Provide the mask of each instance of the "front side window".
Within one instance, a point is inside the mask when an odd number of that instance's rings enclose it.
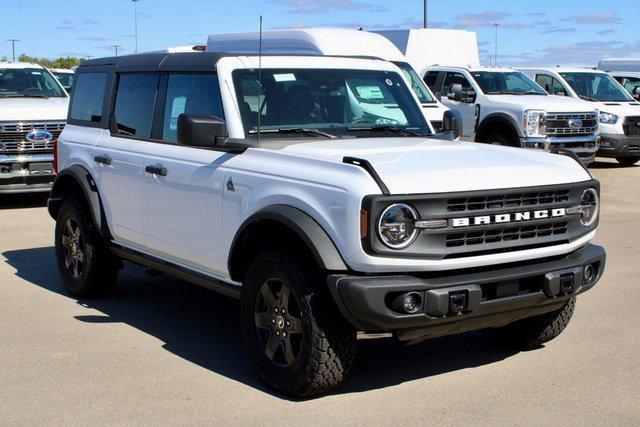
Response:
[[[566,81],[581,99],[597,102],[617,102],[634,101],[631,97],[610,75],[603,73],[576,72],[572,73],[559,73]]]
[[[620,78],[625,89],[631,94],[633,94],[635,89],[640,86],[640,78],[630,77],[626,77],[624,78]]]
[[[217,76],[212,74],[171,74],[168,79],[164,113],[162,140],[173,142],[177,141],[177,129],[178,117],[182,114],[212,115],[224,120],[223,110]]]
[[[73,73],[53,72],[52,72],[54,75],[58,80],[68,93],[72,88],[73,87],[74,75]]]
[[[562,95],[566,96],[567,94],[565,89],[561,83],[556,79],[551,76],[544,74],[537,74],[536,77],[536,83],[546,90],[546,92],[553,95]]]
[[[307,69],[303,70],[276,70],[270,69],[261,71],[261,82],[257,70],[238,70],[234,72],[234,81],[245,131],[250,135],[255,135],[260,124],[261,135],[275,134],[282,129],[307,129],[320,130],[335,136],[349,135],[358,136],[370,136],[367,131],[389,130],[389,137],[401,128],[406,132],[429,134],[429,127],[406,83],[398,73],[379,71]],[[388,136],[381,133],[375,136]]]
[[[126,136],[132,136],[140,138],[150,138],[152,129],[154,110],[154,106],[158,84],[159,76],[156,74],[122,74],[119,79],[114,110],[115,122],[115,130],[116,134]]]
[[[425,85],[425,84],[420,78],[411,65],[407,63],[398,62],[393,64],[397,65],[401,69],[405,77],[410,83],[412,90],[414,91],[421,103],[426,104],[436,103],[430,92]]]
[[[47,71],[41,68],[0,68],[0,98],[13,97],[37,97],[41,98],[56,97],[67,97],[57,80]]]
[[[450,90],[452,85],[457,84],[463,85],[462,86],[463,91],[474,90],[468,80],[463,74],[459,73],[452,72],[448,72],[444,81],[443,86],[443,93],[448,93]]]
[[[545,91],[527,76],[520,72],[504,72],[483,71],[479,72],[472,72],[471,75],[486,95],[492,95],[496,94],[501,95],[505,94],[512,95],[548,95]]]
[[[77,86],[71,101],[70,116],[71,119],[97,123],[101,121],[102,117],[102,113],[108,74],[106,73],[83,73],[78,76],[77,82]]]

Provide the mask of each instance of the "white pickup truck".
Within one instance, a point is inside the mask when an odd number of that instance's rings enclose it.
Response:
[[[69,96],[54,76],[45,68],[37,64],[0,62],[0,194],[28,192],[46,192],[50,190],[55,173],[53,166],[53,151],[54,141],[62,131],[65,124],[69,102]]]
[[[624,166],[630,166],[640,161],[640,104],[612,77],[604,71],[581,68],[555,67],[545,68],[525,68],[521,69],[547,91],[559,98],[563,96],[572,99],[586,101],[599,111],[599,126],[600,142],[598,156],[613,157]]]
[[[549,95],[539,86],[522,72],[509,68],[473,66],[464,67],[434,66],[422,70],[424,80],[440,100],[448,107],[462,113],[464,122],[463,139],[473,141],[517,147],[543,149],[552,152],[567,150],[573,152],[587,165],[594,161],[598,145],[598,114],[593,105],[578,99],[562,98]]]

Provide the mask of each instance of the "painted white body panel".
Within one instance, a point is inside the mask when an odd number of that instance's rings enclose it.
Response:
[[[571,252],[592,239],[593,233],[569,243],[545,248],[438,261],[420,259],[375,257],[364,252],[360,239],[360,211],[363,197],[382,192],[364,168],[342,162],[343,156],[355,156],[369,160],[393,194],[433,193],[562,184],[590,180],[590,175],[570,158],[541,152],[461,142],[447,142],[426,138],[302,139],[283,144],[281,140],[263,139],[259,148],[251,148],[239,155],[189,147],[113,137],[108,130],[69,125],[60,137],[59,164],[60,170],[77,163],[91,172],[100,191],[108,224],[117,243],[231,283],[227,265],[232,244],[240,225],[254,214],[269,206],[286,205],[300,209],[314,219],[328,235],[349,267],[356,271],[372,273],[447,270],[533,259]],[[229,135],[234,138],[245,138],[236,100],[232,72],[239,68],[256,68],[258,57],[228,57],[220,60],[217,69]],[[397,69],[388,62],[349,58],[297,57],[263,57],[263,66],[271,68]],[[144,165],[161,165],[169,169],[166,177],[145,174]],[[99,166],[92,160],[96,154],[109,154],[113,164]],[[234,187],[231,191],[226,184],[231,178]]]

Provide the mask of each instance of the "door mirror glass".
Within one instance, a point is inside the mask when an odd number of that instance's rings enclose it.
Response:
[[[177,133],[177,140],[179,144],[187,146],[200,147],[213,147],[218,143],[223,142],[227,135],[226,125],[224,121],[212,115],[180,114],[178,118]]]
[[[462,115],[459,111],[455,110],[448,110],[444,112],[442,128],[441,133],[449,133],[453,135],[453,139],[457,139],[462,135],[463,125],[463,120]]]
[[[637,86],[633,89],[632,94],[636,99],[640,98],[640,86]]]

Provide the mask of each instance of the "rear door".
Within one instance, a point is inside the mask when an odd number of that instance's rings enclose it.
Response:
[[[142,209],[145,155],[150,143],[156,97],[159,80],[159,73],[124,73],[117,76],[113,111],[110,117],[110,132],[104,132],[95,149],[94,161],[99,172],[96,180],[99,187],[110,230],[115,240],[121,243],[141,248],[144,244]]]
[[[224,119],[218,80],[216,73],[170,73],[162,75],[161,88],[158,98],[154,131],[154,142],[150,146],[146,157],[144,182],[143,219],[146,247],[155,255],[214,275],[225,270],[226,257],[220,257],[220,235],[223,183],[224,177],[223,164],[233,155],[209,149],[184,146],[177,143],[177,121],[180,114],[198,114],[211,115]]]

